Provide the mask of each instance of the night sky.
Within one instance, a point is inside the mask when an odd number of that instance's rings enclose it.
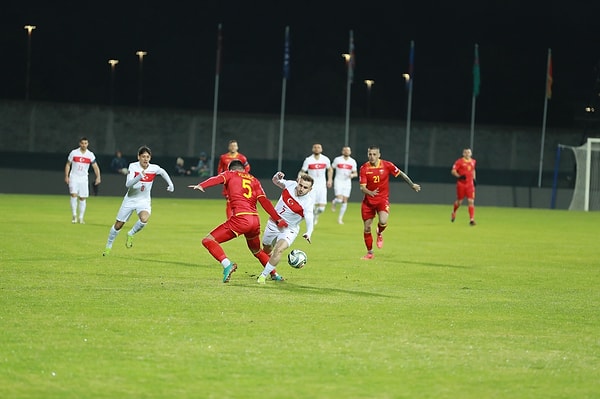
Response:
[[[287,84],[286,113],[296,115],[344,117],[346,100],[346,66],[341,54],[348,51],[349,29],[354,31],[356,61],[355,82],[352,87],[352,118],[406,119],[407,95],[402,74],[408,71],[410,41],[415,40],[413,120],[469,124],[471,112],[473,45],[479,43],[481,88],[477,103],[478,124],[541,125],[545,89],[547,50],[552,47],[554,86],[548,114],[549,126],[574,126],[587,104],[598,105],[600,53],[600,1],[569,2],[552,0],[543,2],[505,0],[444,2],[354,1],[252,1],[132,2],[98,1],[86,6],[85,2],[11,1],[4,5],[0,18],[0,40],[2,51],[0,98],[21,101],[25,96],[27,41],[26,24],[37,25],[31,36],[30,100],[109,105],[111,73],[108,58],[120,59],[114,74],[114,105],[135,107],[138,103],[139,63],[136,50],[148,51],[143,63],[143,107],[212,111],[213,103],[218,23],[223,25],[223,50],[219,95],[219,111],[280,114],[284,29],[291,26],[291,77]],[[375,79],[368,108],[365,79]]]

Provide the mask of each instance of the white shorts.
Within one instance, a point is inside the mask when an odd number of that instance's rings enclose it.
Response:
[[[263,245],[268,245],[273,247],[277,241],[282,239],[286,241],[290,247],[298,235],[300,230],[299,226],[289,226],[280,230],[273,221],[269,219],[266,225],[262,240]]]
[[[89,197],[89,184],[88,179],[86,176],[84,179],[80,178],[69,178],[69,194],[76,194],[78,197],[85,198]]]
[[[338,181],[334,180],[334,192],[335,196],[343,196],[347,198],[350,197],[351,189],[351,180]]]
[[[315,201],[314,200],[315,205],[320,204],[327,204],[327,186],[324,184],[314,185],[311,193]]]
[[[122,203],[115,220],[122,222],[127,222],[133,213],[139,214],[140,212],[145,211],[151,214],[151,202],[146,200],[141,201],[137,200],[132,200],[128,198],[125,198]]]

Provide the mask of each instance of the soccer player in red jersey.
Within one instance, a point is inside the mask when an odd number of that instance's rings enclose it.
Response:
[[[476,160],[472,158],[472,150],[469,148],[463,148],[462,157],[455,161],[451,170],[451,174],[457,178],[456,189],[456,194],[457,196],[453,206],[453,211],[451,215],[451,222],[455,221],[457,209],[459,208],[464,198],[467,198],[470,221],[471,226],[477,225],[474,219],[475,209],[474,202],[475,200],[476,168]]]
[[[275,222],[278,227],[283,228],[287,227],[287,223],[278,214],[273,205],[266,196],[259,180],[244,170],[244,166],[241,160],[233,160],[229,163],[228,170],[209,178],[198,184],[187,187],[204,192],[206,188],[223,184],[233,214],[226,221],[212,230],[202,241],[203,245],[215,259],[223,265],[223,282],[227,284],[231,275],[237,268],[237,264],[229,260],[220,244],[242,235],[246,236],[247,246],[264,267],[269,260],[269,255],[261,249],[260,230],[261,232],[260,219],[257,207],[257,201]]]
[[[242,154],[238,152],[238,142],[235,140],[230,140],[228,144],[228,152],[221,155],[219,159],[219,163],[217,169],[217,174],[227,171],[230,162],[235,159],[239,160],[242,162],[245,172],[250,172],[250,166],[246,157]],[[226,199],[226,216],[229,220],[232,214],[230,203],[227,194],[225,187],[223,190],[223,195]]]
[[[364,241],[368,252],[362,259],[369,260],[374,258],[373,247],[373,238],[371,232],[372,224],[376,215],[378,216],[377,235],[377,248],[383,248],[383,240],[382,233],[386,228],[389,215],[389,175],[396,177],[401,176],[404,180],[414,191],[419,192],[421,188],[420,185],[414,183],[407,175],[391,162],[380,159],[380,149],[376,146],[369,146],[367,154],[369,160],[360,167],[359,176],[360,189],[364,194],[361,209],[362,218],[364,223]]]

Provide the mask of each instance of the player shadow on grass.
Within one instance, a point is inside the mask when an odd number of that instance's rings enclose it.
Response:
[[[319,287],[300,285],[294,284],[289,282],[285,284],[278,284],[277,287],[285,289],[287,291],[302,292],[304,291],[308,293],[311,292],[318,292],[322,294],[342,294],[353,295],[363,297],[374,297],[391,298],[398,299],[402,298],[401,296],[389,295],[374,293],[373,292],[357,291],[340,289],[328,287],[323,288]]]
[[[424,262],[406,261],[402,261],[402,263],[417,265],[429,266],[434,267],[443,267],[454,268],[467,269],[471,269],[474,267],[470,266],[459,265],[449,264],[438,263]]]
[[[269,286],[286,291],[290,291],[298,293],[305,293],[310,294],[317,292],[323,295],[345,294],[350,295],[354,295],[362,297],[372,297],[391,298],[398,299],[402,298],[401,296],[389,295],[362,291],[346,290],[337,288],[300,285],[294,283],[290,280],[286,280],[282,282],[272,282]],[[255,280],[258,275],[247,272],[246,275]]]
[[[202,267],[204,266],[209,267],[208,262],[207,265],[203,265],[198,263],[190,263],[177,261],[163,260],[151,259],[144,257],[145,258],[141,258],[129,257],[132,259],[137,260],[141,262],[148,263],[154,263],[167,264],[183,266],[192,267]],[[214,268],[214,265],[210,266]]]

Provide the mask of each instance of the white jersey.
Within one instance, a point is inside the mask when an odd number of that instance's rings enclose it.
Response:
[[[79,147],[70,152],[68,156],[68,160],[71,164],[71,168],[69,174],[70,179],[87,180],[90,165],[96,162],[96,158],[93,152],[88,150],[82,153]]]
[[[356,160],[351,157],[345,158],[341,155],[333,159],[332,166],[335,171],[334,182],[351,181],[351,174],[357,172],[357,164]]]
[[[154,180],[159,174],[168,183],[169,187],[173,187],[173,183],[170,177],[166,171],[158,165],[150,163],[145,171],[145,175],[142,179],[141,173],[143,170],[139,162],[134,162],[129,165],[126,183],[128,190],[125,196],[125,199],[145,200],[150,200],[151,196],[150,195]]]
[[[321,153],[318,159],[316,159],[314,154],[310,155],[312,156],[307,157],[304,161],[301,169],[307,172],[314,180],[314,186],[321,186],[326,187],[327,177],[327,170],[331,167],[331,163],[330,159],[326,156]]]
[[[313,228],[313,218],[314,198],[310,195],[297,196],[295,189],[298,183],[292,180],[280,180],[285,186],[275,208],[277,212],[288,224],[292,228],[298,229],[300,222],[305,218],[308,235],[311,235]]]

